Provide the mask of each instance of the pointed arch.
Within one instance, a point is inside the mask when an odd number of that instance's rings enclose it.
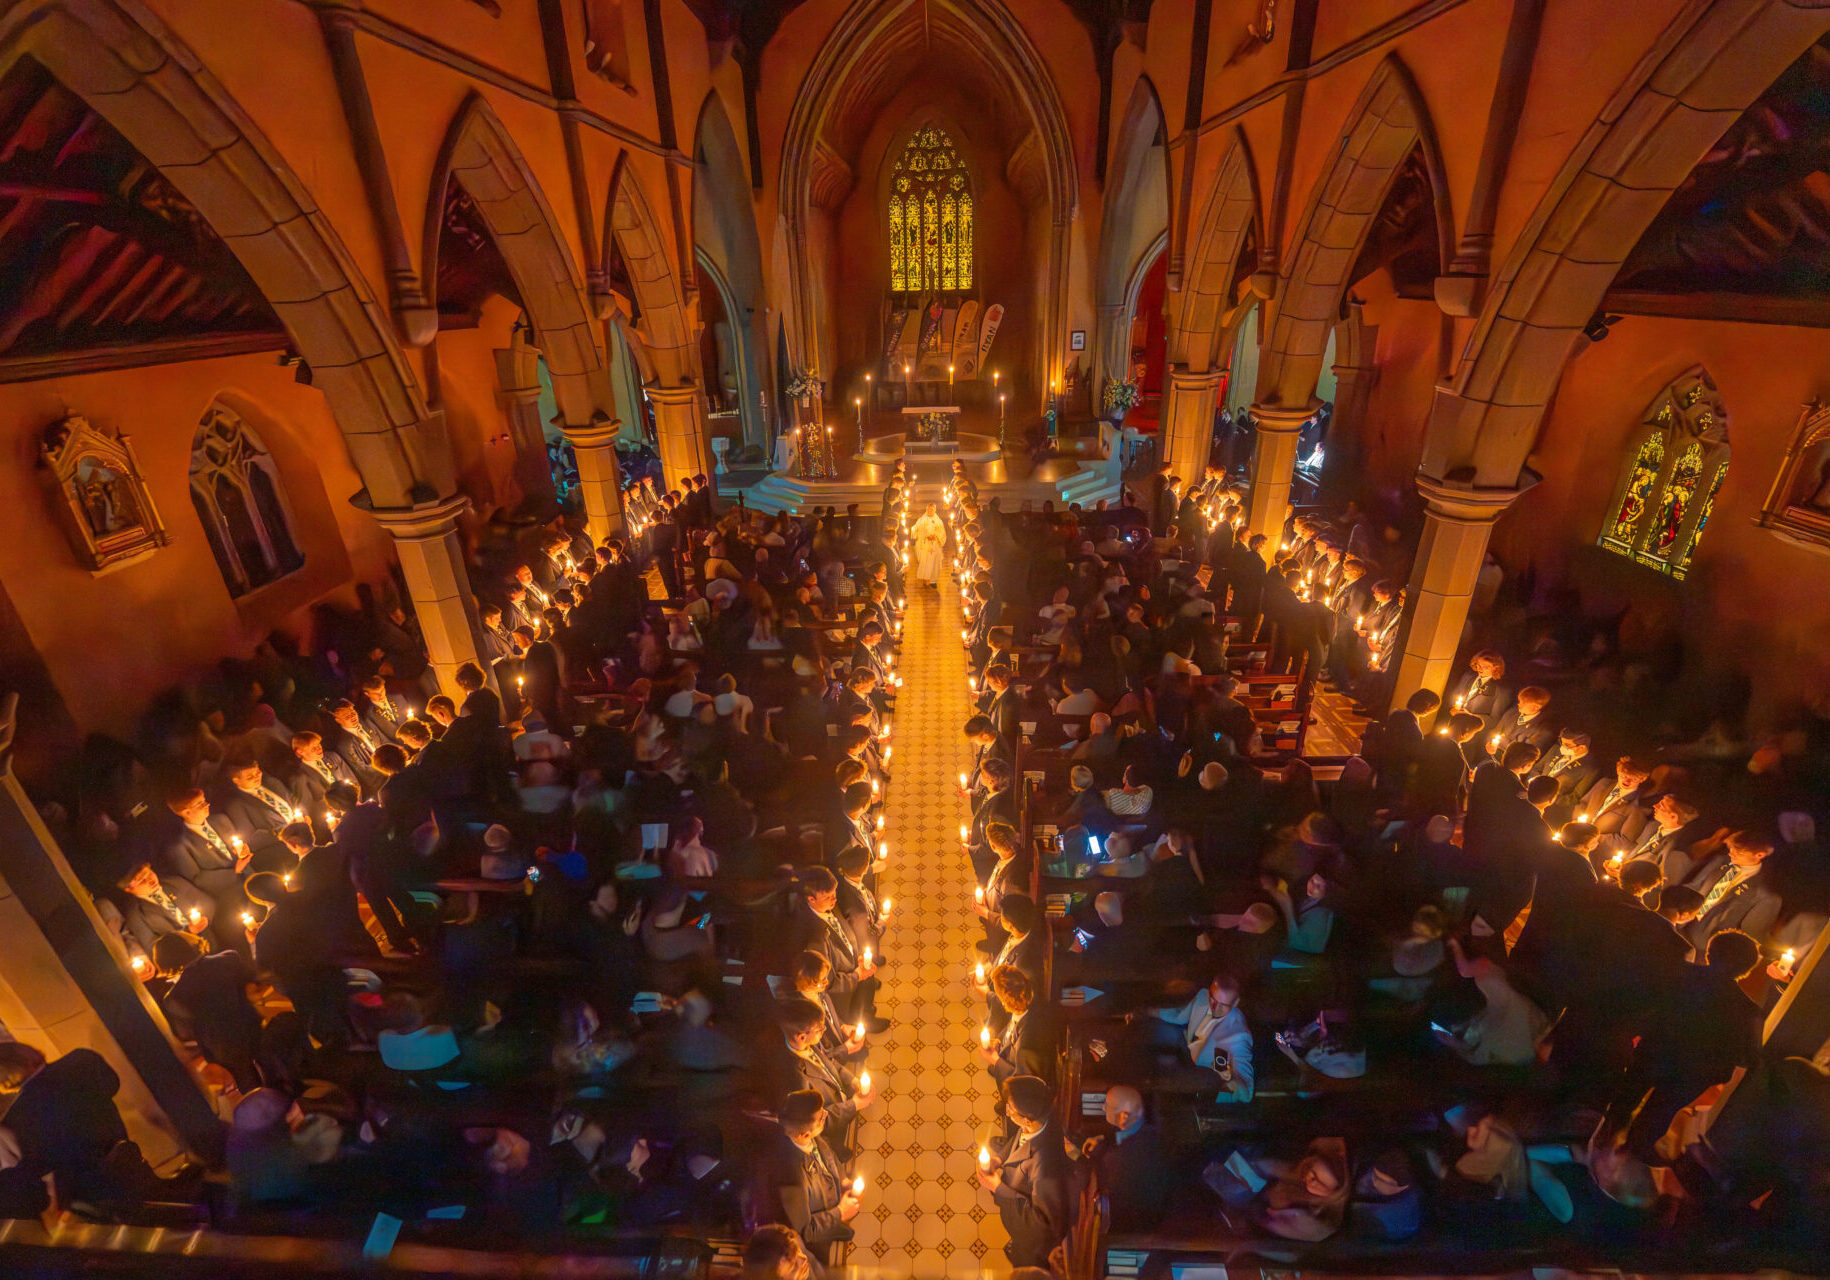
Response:
[[[429,290],[436,287],[439,239],[451,182],[456,182],[473,202],[513,278],[553,383],[555,396],[567,423],[582,427],[607,410],[602,363],[578,265],[559,228],[551,208],[514,140],[483,94],[473,91],[460,107],[446,135],[429,193],[423,273]]]
[[[769,443],[763,406],[762,326],[767,313],[760,242],[748,169],[740,141],[717,90],[711,90],[702,105],[694,135],[693,236],[696,262],[710,265],[709,276],[721,290],[735,344],[738,402],[745,442],[765,446]]]
[[[1148,76],[1140,75],[1135,83],[1112,151],[1115,159],[1106,184],[1097,267],[1099,330],[1095,351],[1100,366],[1095,370],[1096,384],[1124,371],[1138,283],[1166,241],[1170,212],[1170,175],[1167,156],[1167,129],[1159,98]]]
[[[1222,159],[1188,255],[1189,266],[1172,311],[1169,360],[1201,374],[1223,363],[1238,318],[1249,308],[1237,306],[1242,260],[1249,254],[1255,267],[1258,247],[1264,244],[1261,205],[1254,162],[1244,132],[1235,126],[1232,142]]]
[[[1830,8],[1785,4],[1723,4],[1692,0],[1661,34],[1630,80],[1607,104],[1548,189],[1508,254],[1462,354],[1451,387],[1437,391],[1418,472],[1425,477],[1471,481],[1478,489],[1517,490],[1563,368],[1629,255],[1677,188],[1732,125],[1795,61],[1830,30]]]
[[[676,387],[691,380],[694,369],[690,337],[691,329],[680,284],[667,258],[666,242],[638,180],[628,151],[619,160],[608,191],[602,256],[614,289],[621,274],[634,294],[635,317],[623,326],[648,380]],[[620,262],[621,271],[612,270]]]
[[[451,493],[456,481],[439,431],[395,336],[378,318],[387,314],[322,212],[255,123],[201,67],[201,60],[139,0],[44,0],[13,5],[0,20],[0,72],[29,56],[109,123],[193,205],[235,255],[279,318],[329,404],[374,507],[405,507]]]
[[[789,345],[802,365],[813,365],[831,346],[831,335],[822,332],[824,263],[810,260],[810,246],[816,245],[815,208],[837,208],[853,181],[848,164],[826,138],[827,127],[855,119],[873,88],[886,80],[886,70],[916,51],[940,45],[978,61],[1014,105],[1028,134],[1019,129],[1009,177],[1048,213],[1049,230],[1040,278],[1042,301],[1033,381],[1039,397],[1061,370],[1066,341],[1069,233],[1078,191],[1077,164],[1065,112],[1051,72],[1023,26],[1002,0],[853,0],[825,36],[793,102],[784,135],[778,194],[787,221],[788,271],[793,289]]]
[[[1341,318],[1341,303],[1385,199],[1413,151],[1420,151],[1431,192],[1439,269],[1446,269],[1453,228],[1441,155],[1424,100],[1409,72],[1395,54],[1388,54],[1369,79],[1315,187],[1282,272],[1258,382],[1257,403],[1292,409],[1304,408],[1311,400],[1329,335]]]

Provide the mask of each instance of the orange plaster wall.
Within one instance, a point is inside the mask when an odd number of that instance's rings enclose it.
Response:
[[[161,689],[204,672],[223,656],[248,654],[273,629],[305,633],[311,604],[328,597],[354,606],[354,581],[384,582],[393,554],[387,534],[347,502],[360,484],[321,393],[298,384],[270,355],[250,355],[15,384],[0,399],[0,436],[15,464],[0,470],[0,509],[10,513],[0,545],[0,573],[19,618],[80,730],[121,731]],[[279,464],[305,565],[300,571],[236,601],[226,592],[188,493],[189,452],[193,432],[213,397],[233,395]],[[42,429],[70,412],[129,435],[172,543],[147,559],[95,578],[77,561],[35,461]]]
[[[1790,443],[1803,404],[1830,391],[1823,368],[1824,336],[1820,330],[1648,317],[1626,317],[1605,340],[1578,354],[1567,367],[1530,463],[1544,478],[1496,528],[1494,551],[1512,572],[1533,563],[1544,577],[1568,568],[1579,551],[1593,544],[1613,497],[1626,440],[1664,384],[1697,363],[1714,377],[1729,413],[1730,468],[1687,580],[1676,588],[1654,571],[1625,564],[1607,581],[1625,583],[1626,595],[1591,592],[1591,613],[1629,603],[1643,616],[1681,631],[1688,652],[1737,665],[1753,678],[1757,712],[1778,708],[1798,695],[1830,689],[1830,665],[1822,639],[1830,627],[1830,560],[1780,540],[1754,523]]]
[[[441,403],[451,437],[461,489],[470,497],[480,518],[500,506],[513,506],[521,495],[513,480],[516,453],[512,440],[501,440],[511,429],[498,397],[499,381],[494,351],[510,346],[511,327],[520,309],[499,295],[486,301],[478,328],[452,329],[440,332],[438,345]]]
[[[1352,292],[1366,303],[1361,312],[1365,325],[1376,327],[1374,356],[1378,372],[1358,433],[1362,490],[1387,514],[1401,510],[1414,499],[1413,479],[1422,449],[1423,434],[1433,396],[1439,351],[1441,313],[1432,300],[1399,298],[1392,290],[1390,274],[1382,270],[1355,284]]]

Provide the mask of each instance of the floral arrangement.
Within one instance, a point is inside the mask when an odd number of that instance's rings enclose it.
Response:
[[[796,399],[810,397],[823,398],[825,384],[815,370],[800,370],[793,373],[785,388],[789,396]]]
[[[1102,392],[1103,407],[1108,414],[1125,412],[1137,406],[1141,399],[1141,393],[1138,383],[1134,381],[1121,381],[1108,378]]]

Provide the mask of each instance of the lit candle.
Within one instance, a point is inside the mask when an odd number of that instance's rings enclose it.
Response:
[[[854,1196],[862,1196],[865,1186],[865,1180],[861,1174],[853,1179],[852,1190]]]
[[[1490,736],[1489,743],[1490,750],[1497,750],[1501,742],[1501,736],[1497,734]]]
[[[1463,707],[1466,700],[1466,695],[1458,695],[1455,701],[1455,709],[1459,712]]]
[[[289,872],[283,874],[282,877],[283,884],[290,885],[294,876]]]
[[[981,1048],[989,1049],[991,1042],[991,1037],[988,1025],[982,1025],[979,1037]]]
[[[1586,824],[1589,820],[1589,815],[1586,813],[1580,813],[1575,816],[1577,822]],[[1443,732],[1447,732],[1446,728]]]
[[[963,770],[959,775],[959,786],[963,789],[967,787],[968,779],[967,775]]]
[[[862,1040],[866,1036],[867,1028],[865,1021],[861,1019],[856,1025],[855,1034],[857,1039]],[[866,1077],[861,1077],[861,1080]]]
[[[197,928],[202,922],[202,912],[197,908],[194,907],[187,910],[187,917],[189,922],[193,929]]]
[[[877,856],[878,860],[886,860],[889,852],[887,840],[879,841]]]
[[[982,886],[975,886],[975,902],[982,905],[985,899],[985,893]]]
[[[881,905],[882,913],[886,916],[892,911],[892,899],[886,896],[882,901]]]
[[[871,947],[867,946],[863,949],[862,958],[862,964],[867,967],[872,963],[873,952]]]
[[[948,366],[949,383],[950,387],[954,385],[955,366],[951,362]]]
[[[1780,961],[1781,967],[1789,972],[1793,966],[1795,961],[1795,949],[1788,948],[1783,951]]]
[[[893,751],[893,747],[885,746],[883,755],[884,763],[887,766],[890,762]]]
[[[859,1078],[859,1091],[867,1095],[871,1090],[871,1083],[868,1071],[861,1071]],[[857,1189],[862,1190],[861,1185]]]
[[[251,912],[245,911],[239,914],[241,922],[246,927],[251,927],[254,923],[254,918]]]
[[[963,844],[969,842],[969,824],[961,824],[960,829],[960,837]]]
[[[985,967],[983,962],[977,962],[975,965],[975,981],[980,984],[983,984],[985,977]]]
[[[987,1146],[981,1145],[977,1157],[979,1166],[983,1170],[988,1171],[990,1167],[991,1157]]]
[[[145,971],[147,963],[143,956],[136,955],[130,958],[130,963],[132,970],[137,974]]]

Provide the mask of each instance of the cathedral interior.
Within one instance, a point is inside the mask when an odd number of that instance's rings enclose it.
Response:
[[[1812,1271],[1830,1236],[1830,749],[1830,5],[1823,0],[185,0],[0,0],[0,439],[0,958],[0,1269],[17,1276],[1143,1277]]]

